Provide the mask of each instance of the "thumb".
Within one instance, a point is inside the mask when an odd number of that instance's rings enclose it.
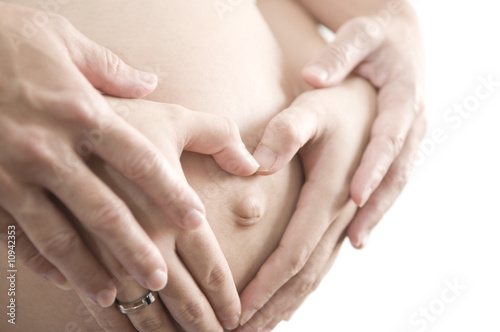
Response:
[[[208,155],[212,155],[216,163],[224,170],[232,174],[242,176],[248,176],[254,174],[260,166],[249,152],[242,141],[238,127],[235,122],[229,119],[214,115],[205,113],[186,110],[185,117],[181,122],[183,128],[177,128],[183,131],[183,135],[185,138],[184,150]]]
[[[337,31],[335,40],[331,43],[314,59],[304,66],[302,73],[304,80],[313,87],[320,88],[330,87],[343,81],[352,71],[356,67],[382,43],[382,27],[373,19],[369,17],[357,17],[346,22]],[[374,26],[379,29],[373,29]]]
[[[108,49],[92,41],[74,29],[72,38],[73,40],[66,43],[71,59],[83,74],[94,87],[107,95],[124,98],[142,98],[154,91],[158,83],[158,79],[155,74],[139,71],[128,65],[114,53]]]
[[[269,122],[259,143],[254,153],[254,157],[260,165],[258,174],[272,174],[278,171],[288,164],[293,157],[298,151],[302,147],[311,139],[318,136],[320,121],[313,107],[304,107],[308,105],[303,103],[300,96],[290,108],[284,110],[277,115]]]

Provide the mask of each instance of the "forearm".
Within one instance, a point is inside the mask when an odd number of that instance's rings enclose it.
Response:
[[[291,0],[261,0],[256,3],[260,11],[274,35],[287,59],[290,66],[288,69],[293,75],[300,76],[300,72],[303,66],[323,49],[326,44],[325,41],[318,32],[317,22],[299,1]],[[298,81],[303,81],[299,76]]]

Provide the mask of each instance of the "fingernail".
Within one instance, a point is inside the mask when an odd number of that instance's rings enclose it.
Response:
[[[367,234],[363,236],[361,242],[360,249],[365,248],[368,242],[369,238],[369,234]]]
[[[258,310],[251,310],[253,311],[246,312],[242,315],[240,323],[240,325],[244,325],[254,316],[257,311]]]
[[[243,145],[242,149],[245,156],[249,162],[253,165],[255,169],[259,169],[260,167],[260,165],[254,157],[254,155],[253,157],[244,145]]]
[[[236,329],[239,325],[239,323],[240,315],[237,315],[232,318],[227,320],[222,320],[222,322],[221,322],[224,328],[228,330],[232,330]]]
[[[63,290],[69,290],[73,287],[72,286],[67,280],[57,269],[53,268],[46,274],[46,278],[54,284],[54,285]]]
[[[308,66],[305,70],[311,75],[315,77],[322,82],[326,82],[328,78],[329,75],[328,72],[325,67],[322,66],[317,64],[313,64],[315,65]]]
[[[158,83],[158,79],[157,75],[150,73],[142,71],[138,71],[139,76],[142,81],[147,85],[155,85]]]
[[[277,154],[272,151],[268,148],[262,145],[259,145],[255,151],[253,156],[260,165],[259,171],[264,172],[269,172],[272,168],[278,158]]]
[[[158,269],[150,275],[145,283],[146,287],[150,290],[157,291],[162,289],[166,286],[168,277],[166,271],[161,269]]]
[[[195,208],[203,215],[205,215],[205,208],[203,203],[199,196],[196,193],[194,194],[195,206],[196,204]]]
[[[263,332],[270,332],[273,330],[269,328],[263,328],[265,329],[261,329],[258,331]]]
[[[286,321],[290,321],[294,313],[293,311],[288,313],[284,316],[284,320]]]
[[[356,243],[351,237],[350,239],[351,245],[356,249],[360,249],[361,243],[362,242],[358,240]]]
[[[373,189],[372,187],[368,187],[363,193],[361,198],[361,202],[359,206],[359,207],[363,207],[366,203],[370,197],[373,191]]]
[[[188,229],[193,230],[199,227],[199,226],[206,221],[205,217],[200,211],[196,209],[191,209],[188,213],[184,218],[182,222],[183,222],[184,227]]]
[[[110,306],[115,303],[115,298],[116,294],[114,286],[110,286],[110,288],[99,291],[97,295],[97,303],[103,308],[105,308]]]

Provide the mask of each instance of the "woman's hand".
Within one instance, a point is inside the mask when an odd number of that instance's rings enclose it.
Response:
[[[242,326],[238,331],[254,331],[276,323],[275,319],[284,319],[283,315],[314,289],[328,269],[335,256],[335,248],[340,244],[346,229],[356,210],[356,206],[349,198],[349,184],[368,140],[368,135],[375,112],[375,93],[370,84],[360,78],[349,78],[336,88],[314,90],[302,94],[293,102],[291,106],[274,117],[268,125],[254,155],[261,165],[260,174],[273,174],[287,164],[299,149],[305,174],[305,180],[295,212],[277,249],[261,268],[256,276],[245,289],[241,295],[242,307]]]
[[[216,331],[222,329],[221,325],[228,329],[235,328],[238,324],[241,311],[240,301],[229,266],[206,219],[197,230],[187,231],[178,226],[148,197],[107,164],[97,159],[92,159],[89,164],[99,177],[113,189],[125,202],[148,235],[159,247],[164,259],[167,263],[169,281],[164,289],[159,292],[161,300],[144,309],[126,316],[120,313],[114,308],[101,309],[94,305],[87,303],[99,323],[108,331],[121,331],[131,323],[140,331],[154,331],[169,327],[171,323],[161,303],[162,302],[176,322],[186,331]],[[140,100],[128,100],[108,98],[113,108],[157,146],[173,169],[172,177],[185,180],[179,159],[183,151],[188,151],[212,155],[215,160],[224,170],[237,175],[249,175],[255,172],[258,167],[241,140],[236,124],[224,118],[204,113],[187,110],[179,106]],[[149,292],[129,277],[120,263],[114,258],[101,239],[91,236],[97,247],[96,251],[115,279],[118,289],[117,300],[129,303],[142,297]],[[151,121],[143,121],[142,116],[145,112]]]
[[[157,82],[156,76],[137,71],[123,63],[116,55],[87,39],[63,18],[23,7],[0,2],[0,125],[0,200],[2,232],[6,232],[8,224],[17,222],[23,243],[30,243],[25,249],[18,247],[18,256],[34,271],[64,288],[71,284],[90,301],[106,307],[114,303],[116,288],[108,274],[82,241],[80,236],[50,199],[52,195],[58,198],[92,234],[100,238],[112,254],[143,287],[154,290],[162,289],[167,281],[166,265],[161,253],[137,222],[124,202],[87,168],[84,159],[92,155],[99,156],[145,192],[172,222],[189,229],[195,229],[204,223],[204,205],[179,172],[178,160],[167,159],[149,140],[116,114],[96,88],[107,94],[125,97],[143,97],[155,89]],[[216,153],[216,160],[221,162],[227,157],[234,157],[235,164],[225,164],[228,170],[244,176],[253,173],[257,167],[251,157],[247,157],[239,139],[234,132],[227,133],[228,126],[222,126],[223,137],[232,138],[221,147],[228,146],[226,150],[212,150],[221,146],[208,144],[213,137],[196,136],[186,146],[201,152]],[[25,27],[29,23],[36,27],[29,35]],[[45,25],[40,23],[41,14],[46,15]]]
[[[350,15],[359,11],[375,13],[371,15],[352,18],[341,25],[336,32],[336,39],[320,54],[303,68],[303,77],[308,83],[317,88],[331,87],[340,83],[352,72],[366,78],[378,89],[378,114],[372,128],[370,141],[351,183],[351,197],[361,208],[350,225],[347,233],[354,247],[361,248],[366,244],[369,234],[402,191],[413,168],[413,160],[418,148],[418,143],[423,137],[422,133],[425,129],[423,93],[424,88],[422,44],[416,15],[410,5],[405,1],[378,1],[374,2],[359,0],[354,4],[349,1],[335,3]],[[323,10],[330,2],[312,1],[303,1],[304,5],[316,15],[322,23],[333,29],[337,28],[338,22],[332,17],[342,14]]]

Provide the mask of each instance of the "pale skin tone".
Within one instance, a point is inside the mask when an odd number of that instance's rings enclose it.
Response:
[[[286,169],[271,177],[257,177],[249,182],[245,181],[239,185],[234,185],[240,182],[239,178],[226,178],[227,186],[221,187],[222,191],[229,199],[227,207],[235,206],[231,209],[238,218],[228,216],[215,202],[221,201],[223,196],[210,194],[213,190],[204,189],[211,181],[207,183],[206,174],[214,174],[221,181],[227,177],[214,163],[210,156],[204,159],[211,162],[209,170],[203,168],[204,162],[191,162],[185,158],[184,167],[188,178],[194,179],[190,182],[202,196],[204,202],[207,206],[209,216],[213,214],[211,225],[217,235],[222,248],[229,262],[235,280],[232,283],[237,285],[239,290],[241,290],[265,259],[272,252],[282,234],[275,233],[275,229],[282,232],[291,216],[291,212],[294,208],[299,190],[299,184],[302,179],[296,158]],[[245,43],[250,43],[257,55],[267,49],[268,57],[263,58],[261,62],[254,68],[248,68],[248,74],[242,73],[241,64],[247,62],[249,57],[248,50],[243,50],[239,57],[235,56],[233,61],[238,62],[231,65],[235,73],[241,75],[243,79],[236,81],[232,80],[230,90],[227,83],[222,77],[214,82],[214,79],[206,80],[197,79],[197,88],[201,91],[208,90],[202,100],[193,100],[191,93],[187,92],[182,92],[184,88],[181,83],[176,94],[175,101],[180,104],[186,104],[193,108],[204,110],[208,108],[219,112],[225,109],[235,109],[231,112],[234,121],[238,124],[247,145],[255,147],[259,140],[266,125],[272,116],[292,102],[294,95],[288,90],[294,86],[285,87],[281,83],[281,76],[288,74],[272,69],[280,67],[281,53],[264,27],[255,23],[262,24],[253,8],[247,7],[240,18],[254,22],[252,27],[246,27],[239,26],[235,32],[233,29],[223,30],[235,38],[247,31],[257,32],[261,33],[253,41],[247,39]],[[339,189],[346,186],[346,180],[352,172],[359,157],[359,152],[365,142],[367,129],[371,118],[369,110],[373,102],[373,92],[367,83],[359,80],[349,80],[343,88],[338,90],[337,94],[327,94],[338,101],[339,105],[353,101],[357,103],[350,106],[359,111],[359,117],[347,118],[338,122],[345,123],[346,132],[357,135],[348,140],[340,130],[337,137],[346,139],[352,146],[344,151],[347,155],[340,154],[332,156],[334,159],[346,161],[343,165],[338,164],[337,174],[333,179]],[[147,121],[142,123],[142,130],[151,140],[155,141],[157,148],[164,149],[170,148],[169,138],[163,134],[173,132],[161,127],[160,136],[155,139],[155,132],[151,127],[151,122],[158,125],[159,121],[151,116],[156,112],[167,112],[171,107],[156,109],[149,105],[145,111],[142,107],[131,107],[130,115],[140,116],[134,121]],[[243,221],[255,218],[255,210],[252,203],[248,208],[247,200],[239,201],[243,198],[247,198],[249,194],[257,200],[257,206],[262,206],[257,209],[257,215],[262,215],[262,220],[252,228],[246,227],[237,227],[242,236],[237,236],[233,233],[229,232],[224,233],[227,222],[234,225],[234,220],[243,219]],[[218,321],[214,313],[210,313],[211,309],[208,306],[203,319],[192,322],[180,319],[180,324],[187,330],[216,330]],[[168,285],[163,299],[165,304],[172,307],[189,307],[189,301],[193,300],[188,297],[188,301],[180,305],[171,304],[175,299],[168,298],[168,294],[177,288],[180,282],[176,278],[177,271],[173,267],[169,271],[170,283],[174,288],[168,289]],[[355,209],[353,203],[337,207],[338,213],[342,212],[346,214],[332,233],[333,237],[341,238],[343,225],[347,224]],[[120,314],[116,315],[116,310],[105,316],[102,310],[95,315],[105,324],[117,319],[121,322],[114,329],[123,330],[122,320],[129,321],[126,316]],[[130,296],[134,298],[143,293],[143,289],[128,282],[126,288],[119,287],[119,298],[125,300]],[[155,308],[153,307],[140,313],[139,317],[131,317],[130,321],[137,326],[141,326],[141,322],[148,322],[148,318],[152,319],[151,315],[155,316]],[[241,84],[243,90],[247,88],[249,79],[254,81],[257,90],[241,95],[235,94],[235,84]],[[206,56],[198,60],[221,63],[221,56],[218,52],[213,56],[208,52],[201,52],[195,56]],[[310,96],[306,94],[295,102],[296,107],[308,108],[309,100],[316,100],[320,97]],[[158,225],[167,226],[163,221],[165,217],[160,209],[153,209]],[[221,89],[228,89],[223,100],[216,98],[207,99]],[[141,215],[141,208],[135,203],[130,201],[130,205],[136,217]],[[173,242],[183,241],[168,239],[158,246],[170,248]],[[137,190],[132,190],[131,185],[121,178],[122,186],[128,190],[137,194]],[[326,110],[319,103],[311,103],[317,109],[318,115]],[[175,67],[166,67],[170,75],[176,78]],[[195,287],[191,292],[195,292],[194,301],[199,296],[203,293]],[[263,71],[264,79],[255,74],[256,67]],[[241,243],[252,243],[256,247],[241,248]],[[301,84],[299,80],[289,78],[285,82]],[[106,178],[106,174],[101,172],[101,176],[113,186],[110,177]],[[73,306],[68,306],[69,316],[73,319],[72,315]],[[253,117],[249,120],[246,115],[252,109]],[[186,60],[186,54],[178,54],[179,59]],[[267,241],[262,242],[263,233],[269,236]],[[150,114],[149,123],[147,117],[142,119],[141,114]],[[141,122],[136,122],[135,126],[141,131]],[[337,144],[346,145],[341,139],[336,139]],[[276,188],[283,188],[284,191],[280,194],[276,192]],[[146,219],[144,227],[149,230],[154,226],[148,226]],[[266,101],[260,106],[256,105],[255,101]],[[279,207],[278,202],[286,202],[286,206]],[[46,320],[50,320],[52,325],[57,323],[48,316]],[[176,53],[172,53],[168,61],[176,61],[172,58]],[[330,250],[326,250],[328,258],[333,254]],[[33,287],[37,289],[43,289],[34,282]],[[197,164],[202,166],[201,171],[196,171]],[[242,197],[231,193],[245,193]],[[187,235],[181,232],[177,239]],[[211,300],[210,305],[217,308],[216,304]],[[254,98],[252,94],[259,94],[259,99]],[[229,240],[223,241],[224,237],[228,239],[233,239],[232,245]],[[228,35],[223,35],[221,39],[227,40]],[[354,128],[349,128],[349,118]],[[355,94],[357,98],[350,97],[349,93]],[[132,123],[134,119],[130,117],[126,119]],[[170,121],[166,118],[166,124],[172,122],[175,118]],[[97,311],[97,306],[88,305]],[[31,301],[31,305],[37,306],[36,302]],[[183,76],[189,82],[191,78]],[[268,199],[262,197],[266,195],[270,195]],[[168,249],[163,253],[168,256]],[[256,251],[258,256],[252,258]],[[201,158],[199,155],[190,158]],[[24,282],[26,286],[32,282]],[[40,317],[32,321],[40,321]],[[224,175],[221,179],[217,174]],[[40,295],[37,299],[44,300]],[[249,99],[242,101],[241,97]],[[110,260],[110,255],[104,255]],[[204,294],[209,297],[209,291]],[[343,150],[335,149],[339,153]],[[273,203],[272,199],[279,199]],[[348,197],[344,196],[345,203]],[[122,270],[118,269],[119,276]],[[167,323],[163,317],[162,322]],[[197,43],[193,39],[191,43]],[[175,309],[171,313],[175,315]],[[206,233],[212,232],[208,229]],[[27,292],[32,295],[36,293]],[[224,54],[223,50],[218,51]],[[164,91],[168,91],[166,86]],[[190,170],[190,166],[195,168]],[[229,194],[225,192],[231,190]],[[284,195],[279,200],[280,195]],[[264,214],[268,218],[263,218]],[[26,271],[21,275],[26,275]],[[217,52],[217,49],[211,51]],[[197,176],[199,181],[197,185]],[[63,310],[58,312],[62,314]],[[100,30],[98,26],[96,30]]]
[[[350,184],[350,196],[361,207],[347,229],[347,234],[355,248],[362,248],[367,244],[369,234],[398,196],[407,182],[419,144],[425,134],[426,126],[423,102],[423,58],[417,18],[412,8],[405,1],[329,0],[304,0],[300,1],[320,22],[336,32],[335,41],[318,54],[311,55],[306,65],[302,67],[302,77],[311,85],[318,88],[334,86],[343,80],[352,71],[368,80],[378,89],[377,116],[371,130],[370,142]],[[281,290],[307,267],[316,247],[324,244],[323,233],[315,228],[302,229],[300,224],[291,224],[286,233],[292,236],[283,238],[280,247],[264,265],[257,276],[242,294],[242,323],[249,323],[241,331],[274,327],[280,320],[275,318],[281,308],[269,304],[284,296],[287,300],[282,303],[295,302],[293,293],[283,296]],[[288,124],[284,130],[269,126],[254,155],[260,164],[259,174],[271,174],[279,170],[286,161],[309,137],[310,129],[305,122],[279,114],[277,120]],[[275,26],[274,30],[285,35],[296,20],[299,6],[296,2],[283,0],[259,1],[267,17],[276,17],[270,23]],[[294,128],[294,139],[281,141],[273,138],[284,136],[279,133],[290,128]],[[321,268],[317,265],[313,270],[309,268],[307,273],[312,280],[322,275]],[[290,317],[298,306],[294,304],[285,316]],[[310,213],[316,212],[316,205],[311,205]]]
[[[304,128],[304,132],[303,135],[302,140],[297,142],[299,147],[300,146],[304,144],[304,143],[308,141],[308,139],[307,135],[311,133],[311,126],[314,128],[315,124],[312,124],[309,128]],[[292,147],[292,151],[285,149],[284,149],[286,153],[283,153],[289,155],[293,155],[293,149]],[[337,234],[326,242],[330,242],[329,243],[333,241],[333,239],[338,238]],[[283,285],[283,289],[285,289],[287,288],[286,286],[290,284],[294,284],[289,282],[287,285],[286,283],[284,287]],[[292,113],[293,115],[293,110],[292,111],[283,114],[288,114]],[[287,267],[281,270],[288,271]],[[279,286],[283,284],[278,284],[280,285],[274,285],[273,287]],[[330,195],[331,195],[336,193],[327,193]],[[290,233],[290,234],[294,234],[292,230]],[[285,160],[290,157],[286,157],[285,155]],[[324,239],[323,238],[321,242],[323,242]],[[319,275],[319,274],[315,272],[315,274]],[[292,293],[290,290],[289,293]],[[327,237],[325,236],[325,238],[329,238]],[[292,236],[291,238],[293,238],[293,235]],[[312,273],[309,274],[312,275]],[[318,193],[319,195],[319,190]],[[319,236],[319,231],[318,234]],[[352,236],[351,239],[352,241]],[[301,257],[300,255],[299,257]],[[305,268],[304,270],[306,270]],[[301,275],[300,273],[299,275]],[[284,281],[286,281],[285,279]],[[313,131],[314,133],[314,130]],[[274,173],[274,170],[273,171]],[[278,256],[279,258],[279,255]]]
[[[176,170],[179,166],[178,160],[168,160],[141,134],[124,121],[112,110],[94,87],[108,94],[126,97],[143,97],[155,89],[157,82],[156,76],[140,72],[126,65],[114,54],[86,38],[60,16],[54,16],[33,36],[23,37],[23,17],[34,17],[34,11],[2,2],[0,6],[3,14],[0,32],[2,47],[0,52],[2,77],[0,113],[1,120],[0,199],[3,215],[10,215],[24,231],[28,239],[41,254],[36,257],[25,257],[38,273],[64,288],[70,284],[92,301],[106,307],[113,303],[116,290],[109,276],[87,249],[61,213],[49,200],[47,191],[59,198],[91,232],[106,240],[108,247],[140,284],[150,289],[162,289],[167,282],[166,265],[159,251],[138,224],[124,203],[87,169],[82,159],[90,154],[100,156],[152,197],[173,223],[192,229],[206,222],[204,207],[196,194]],[[199,152],[218,155],[216,159],[226,170],[239,175],[253,174],[258,167],[243,145],[237,132],[225,136],[227,140],[206,150],[193,147]],[[92,281],[82,280],[81,270],[92,272]],[[96,295],[103,289],[108,290],[106,297]],[[35,226],[38,220],[46,221],[43,227]],[[97,134],[99,143],[91,141]],[[73,255],[61,255],[67,251]]]

